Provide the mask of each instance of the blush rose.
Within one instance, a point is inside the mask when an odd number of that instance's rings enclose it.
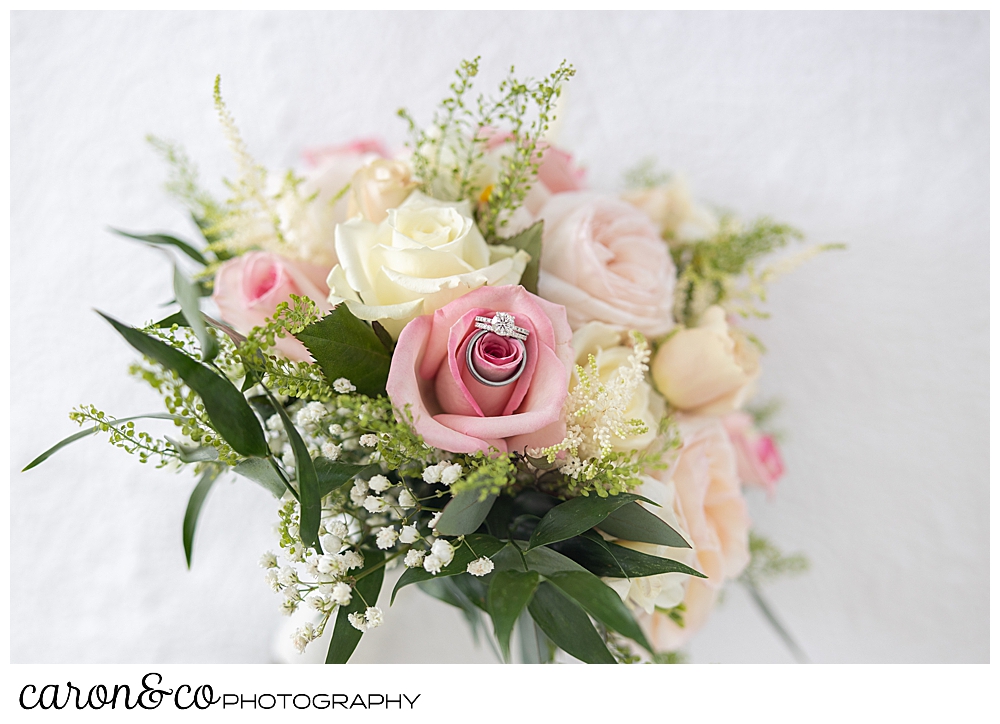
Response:
[[[565,421],[562,415],[573,357],[572,334],[562,307],[535,296],[517,285],[478,288],[430,314],[415,318],[402,329],[392,360],[387,385],[388,396],[398,410],[407,410],[415,428],[426,444],[454,453],[497,450],[503,453],[556,444],[565,437]],[[475,316],[492,318],[497,311],[512,314],[516,325],[529,331],[523,347],[512,340],[489,332],[479,337],[470,354],[468,348],[479,330],[475,326]],[[489,386],[477,380],[468,367],[467,358],[484,379],[496,381],[508,379],[523,363],[523,370],[516,380],[504,386]]]
[[[545,221],[538,294],[566,307],[569,321],[574,330],[594,320],[636,330],[649,337],[658,337],[670,331],[674,325],[672,310],[676,271],[667,246],[650,219],[642,212],[622,200],[587,192],[571,191],[554,195],[542,208],[540,217]]]
[[[216,274],[213,298],[223,319],[241,333],[248,333],[253,327],[263,325],[266,318],[273,315],[278,304],[289,301],[292,294],[309,297],[323,313],[330,311],[331,307],[327,301],[328,290],[325,283],[326,269],[291,260],[270,252],[253,251],[227,261],[220,266]],[[276,350],[292,361],[307,361],[311,358],[305,347],[295,337],[288,336],[277,339]]]

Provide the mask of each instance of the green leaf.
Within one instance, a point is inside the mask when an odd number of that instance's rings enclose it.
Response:
[[[394,588],[390,604],[394,601],[397,592],[405,586],[422,581],[465,573],[469,563],[481,557],[491,557],[503,548],[505,543],[491,536],[478,534],[468,535],[455,549],[452,562],[443,568],[436,576],[428,572],[423,568],[408,568],[399,578]]]
[[[298,431],[292,423],[284,407],[267,392],[275,410],[280,417],[291,447],[295,461],[296,485],[299,497],[300,509],[299,534],[303,543],[313,548],[319,553],[323,553],[319,538],[319,528],[321,520],[321,499],[318,476],[314,463]]]
[[[527,252],[531,257],[521,277],[520,284],[529,292],[537,295],[537,287],[539,272],[540,258],[542,251],[543,221],[539,221],[509,239],[501,239],[498,243],[503,245],[510,246]]]
[[[340,607],[338,611],[333,634],[326,658],[326,664],[338,664],[347,663],[361,639],[362,632],[354,628],[347,619],[349,614],[362,612],[369,606],[376,606],[384,576],[384,552],[374,550],[361,550],[365,560],[364,569],[359,573],[349,605]]]
[[[220,473],[220,469],[216,466],[211,466],[204,472],[189,499],[183,522],[183,542],[187,568],[191,567],[193,540],[198,518],[206,496]]]
[[[465,535],[475,532],[485,520],[497,498],[497,494],[487,495],[484,499],[480,499],[481,491],[477,489],[468,489],[459,493],[444,507],[442,515],[437,524],[436,529],[440,534],[450,536],[458,536]]]
[[[525,571],[527,568],[522,555],[515,545],[511,543],[507,543],[502,549],[491,557],[494,564],[494,572],[509,570]]]
[[[533,548],[573,537],[601,523],[614,511],[636,500],[639,496],[627,493],[622,493],[617,495],[603,498],[592,496],[574,498],[554,507],[544,516],[530,539],[529,548]]]
[[[598,527],[607,534],[620,539],[683,548],[691,548],[690,544],[675,530],[653,513],[637,504],[623,506],[611,512]]]
[[[652,653],[652,650],[643,632],[618,594],[590,572],[572,571],[563,571],[554,573],[546,577],[564,593],[573,599],[591,616],[609,628],[631,639]]]
[[[214,460],[218,460],[218,452],[214,447],[200,446],[187,446],[165,435],[165,439],[177,450],[180,460],[185,463],[202,462]]]
[[[169,329],[174,323],[181,327],[189,327],[190,325],[182,311],[178,311],[159,321],[154,323],[150,326],[158,328],[165,328]]]
[[[100,429],[99,426],[93,426],[66,437],[57,443],[38,456],[22,469],[22,473],[39,465],[61,449],[76,441],[94,434]],[[113,427],[123,423],[139,419],[166,419],[173,420],[180,419],[176,415],[165,413],[152,413],[117,419],[107,424]]]
[[[234,466],[233,471],[238,474],[260,485],[271,493],[277,498],[281,498],[289,488],[272,464],[268,459],[260,458],[248,458],[241,461]]]
[[[395,347],[395,344],[390,334],[381,323],[376,320],[371,323],[374,332],[387,351],[391,355]]]
[[[547,547],[528,550],[524,555],[524,559],[529,569],[536,571],[545,577],[557,572],[564,571],[585,571],[583,567],[569,558]]]
[[[644,553],[606,541],[596,534],[586,533],[555,545],[559,551],[599,577],[626,578],[638,578],[674,572],[682,573],[702,578],[707,577],[698,571],[678,561]]]
[[[319,497],[322,498],[349,482],[358,476],[373,475],[381,471],[380,464],[360,465],[333,461],[324,457],[317,457],[313,461],[318,480]]]
[[[125,237],[160,246],[174,246],[184,253],[190,258],[204,266],[208,266],[208,262],[200,252],[188,243],[172,236],[161,234],[151,234],[143,235],[130,233],[125,231],[109,227],[111,231]]]
[[[328,315],[305,328],[294,336],[304,344],[322,370],[328,382],[332,384],[339,378],[347,378],[356,388],[359,393],[372,397],[385,393],[385,386],[390,366],[391,356],[370,325],[354,316],[342,302]]]
[[[544,580],[538,587],[528,606],[529,613],[542,631],[558,646],[571,655],[586,663],[615,664],[615,660],[591,622],[586,612],[571,599],[561,592],[553,583]]]
[[[494,573],[488,592],[487,608],[493,622],[495,635],[500,646],[505,662],[510,660],[510,637],[518,618],[532,596],[539,582],[539,575],[533,571],[506,570]]]
[[[173,286],[175,295],[181,306],[182,313],[198,340],[201,347],[203,361],[209,362],[218,354],[219,348],[215,339],[208,331],[204,318],[200,309],[200,297],[196,286],[182,274],[179,268],[175,264],[173,276]]]
[[[269,452],[260,422],[241,393],[225,378],[171,346],[153,338],[140,331],[122,324],[116,320],[99,312],[136,350],[177,373],[189,388],[201,397],[206,412],[214,428],[237,453],[249,457],[264,457]]]

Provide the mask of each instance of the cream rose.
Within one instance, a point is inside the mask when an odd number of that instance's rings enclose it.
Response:
[[[750,387],[759,375],[759,353],[740,331],[729,326],[723,308],[713,305],[704,312],[697,327],[680,330],[666,340],[657,353],[652,364],[652,375],[657,388],[674,407],[688,412],[707,415],[722,415],[741,407],[749,393]]]
[[[576,364],[587,369],[590,356],[594,355],[598,377],[606,385],[617,377],[620,369],[629,368],[629,359],[633,353],[632,345],[627,344],[628,332],[621,328],[599,322],[590,322],[579,328],[573,335],[573,344]],[[616,436],[612,441],[613,448],[617,451],[641,450],[647,448],[656,437],[659,423],[665,410],[664,401],[643,378],[639,383],[628,404],[625,414],[626,419],[641,419],[646,427],[646,432],[622,438]],[[570,390],[578,381],[575,372],[570,383]]]
[[[377,225],[358,217],[338,225],[336,231],[336,249],[339,262],[332,270],[327,281],[331,290],[329,301],[335,305],[344,300],[353,314],[361,319],[380,321],[395,339],[407,323],[418,316],[431,313],[478,287],[518,284],[530,256],[523,251],[500,245],[488,245],[473,220],[468,202],[443,202],[414,191],[402,205],[389,211],[386,219]]]
[[[636,330],[651,338],[660,336],[671,330],[674,325],[672,310],[676,271],[667,246],[650,220],[644,214],[620,199],[587,192],[572,191],[555,194],[542,208],[541,217],[545,222],[538,293],[545,298],[565,306],[571,326],[575,329],[590,321],[601,321]]]
[[[622,194],[622,198],[648,215],[658,227],[663,237],[670,241],[686,242],[709,238],[718,233],[720,226],[718,218],[707,208],[694,202],[686,184],[680,179],[673,179],[666,184],[650,188],[635,190]]]

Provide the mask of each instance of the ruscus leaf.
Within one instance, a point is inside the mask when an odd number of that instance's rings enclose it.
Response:
[[[326,658],[326,664],[340,664],[347,663],[357,646],[363,634],[351,625],[348,619],[348,614],[364,612],[367,607],[376,605],[382,586],[384,575],[384,555],[383,551],[361,550],[365,560],[364,569],[356,576],[357,581],[348,606],[341,606],[338,611],[333,634]]]
[[[592,496],[574,498],[558,505],[547,512],[531,536],[529,548],[533,548],[573,537],[601,523],[614,511],[638,499],[637,495],[626,493],[603,498]]]
[[[690,544],[676,531],[656,515],[637,503],[615,509],[597,526],[606,533],[619,539],[657,544],[671,547],[690,548]]]
[[[445,507],[436,527],[437,531],[441,534],[451,536],[459,536],[474,533],[485,520],[497,498],[497,494],[487,495],[484,499],[480,499],[481,491],[474,489],[470,489],[458,493]]]
[[[220,473],[218,466],[213,466],[205,470],[190,496],[183,522],[183,543],[187,566],[190,570],[192,560],[193,540],[198,518],[206,496]]]
[[[169,235],[163,234],[135,234],[121,230],[109,227],[111,231],[122,236],[147,243],[159,246],[173,246],[201,265],[207,266],[208,262],[200,252],[188,243]]]
[[[215,339],[208,331],[205,319],[200,308],[200,296],[196,287],[189,279],[185,277],[179,268],[175,264],[173,275],[173,286],[176,298],[180,304],[182,313],[198,340],[201,347],[202,361],[209,362],[218,354],[219,348]]]
[[[558,646],[571,655],[586,663],[615,664],[615,660],[591,622],[586,612],[576,603],[560,591],[552,582],[544,581],[539,584],[528,606],[531,616],[544,633]]]
[[[506,570],[494,573],[487,596],[487,608],[493,622],[495,635],[500,646],[504,661],[510,661],[510,638],[518,618],[530,600],[539,582],[538,574],[533,571]]]
[[[456,546],[452,562],[440,570],[436,575],[428,572],[423,568],[408,568],[399,578],[394,588],[390,602],[390,606],[399,590],[408,585],[431,579],[457,575],[465,573],[469,563],[481,557],[491,557],[503,548],[506,543],[490,536],[478,534],[464,536],[464,540]]]
[[[166,344],[99,312],[136,350],[177,373],[192,390],[201,397],[206,412],[214,428],[237,453],[249,457],[264,457],[269,452],[260,422],[239,390],[226,379],[185,354]]]

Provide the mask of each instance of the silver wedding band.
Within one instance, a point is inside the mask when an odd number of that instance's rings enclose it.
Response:
[[[492,381],[484,378],[476,369],[472,358],[474,346],[483,335],[493,331],[492,329],[485,329],[477,326],[480,330],[472,338],[467,346],[466,359],[467,367],[471,375],[479,382],[484,385],[492,387],[500,387],[505,386],[514,382],[521,376],[526,366],[526,359],[527,355],[524,343],[522,339],[518,337],[513,337],[520,346],[522,355],[520,364],[516,372],[508,379],[501,381]],[[483,318],[477,317],[477,320]]]

